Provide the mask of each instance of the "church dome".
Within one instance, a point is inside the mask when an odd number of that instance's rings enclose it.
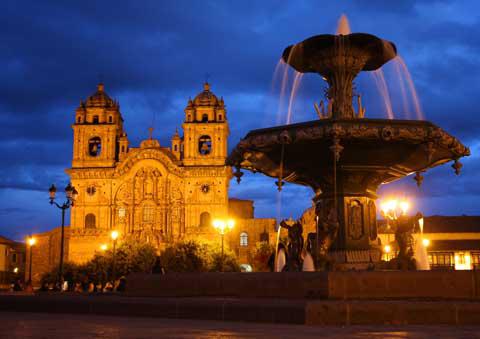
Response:
[[[217,97],[210,90],[210,86],[208,82],[204,82],[204,90],[195,97],[193,101],[194,106],[218,106],[219,101]]]
[[[109,97],[104,90],[104,86],[101,82],[97,87],[97,91],[92,95],[88,97],[85,103],[86,107],[113,107],[117,106],[116,102]]]

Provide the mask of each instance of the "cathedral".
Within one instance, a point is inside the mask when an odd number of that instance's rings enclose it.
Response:
[[[248,265],[251,252],[258,241],[267,241],[274,236],[275,219],[254,219],[253,202],[248,200],[229,199],[228,192],[232,171],[225,163],[228,151],[229,127],[225,103],[212,92],[209,83],[204,83],[203,90],[193,100],[189,99],[184,111],[182,131],[173,133],[170,145],[162,145],[152,135],[152,128],[148,138],[135,147],[129,143],[119,103],[107,94],[103,84],[98,85],[96,92],[80,103],[76,110],[73,126],[73,156],[71,168],[66,169],[72,184],[78,192],[78,196],[71,210],[70,225],[66,234],[65,260],[80,263],[90,259],[102,244],[111,242],[109,235],[112,230],[117,230],[123,236],[131,236],[154,245],[159,251],[178,241],[203,238],[211,241],[220,237],[212,225],[213,218],[235,217],[236,226],[226,237],[227,244],[237,255],[241,264]],[[37,236],[46,249],[43,255],[37,255],[38,265],[32,265],[38,276],[58,263],[59,251],[59,228]]]

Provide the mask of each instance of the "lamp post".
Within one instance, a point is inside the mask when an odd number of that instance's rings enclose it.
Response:
[[[235,224],[234,220],[232,219],[225,220],[221,219],[214,219],[213,224],[214,228],[218,230],[221,236],[221,272],[223,272],[224,266],[224,236],[226,232],[233,229]]]
[[[64,249],[64,233],[65,215],[65,211],[69,208],[74,206],[74,203],[78,195],[78,193],[74,187],[69,183],[65,189],[66,196],[66,200],[62,205],[58,204],[55,200],[57,189],[53,183],[49,189],[50,201],[50,205],[54,205],[62,211],[61,237],[60,254],[59,270],[58,279],[58,283],[60,284],[60,288],[62,287],[61,285],[63,282],[63,271]]]
[[[115,285],[116,273],[116,245],[117,239],[119,235],[119,232],[114,230],[114,231],[111,232],[111,238],[113,241],[113,255],[112,272],[112,276],[113,286]]]
[[[33,247],[36,243],[36,239],[34,237],[30,237],[27,241],[30,248],[29,263],[29,277],[28,281],[30,285],[31,284],[32,278],[32,265]]]

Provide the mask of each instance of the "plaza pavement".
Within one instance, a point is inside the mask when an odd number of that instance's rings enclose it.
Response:
[[[264,339],[273,338],[357,338],[362,339],[389,338],[432,338],[436,339],[451,338],[480,338],[480,327],[470,326],[375,326],[323,327],[299,325],[269,324],[169,319],[117,317],[97,315],[59,314],[15,312],[0,312],[0,338],[46,338],[50,339],[65,338],[72,339],[83,338],[100,338],[104,339],[123,338],[179,338],[183,339],[222,338],[260,338]]]

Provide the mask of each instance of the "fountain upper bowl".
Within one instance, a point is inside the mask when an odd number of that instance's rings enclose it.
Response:
[[[313,72],[327,76],[334,72],[338,67],[347,68],[356,71],[372,71],[379,68],[397,55],[397,50],[395,44],[389,41],[381,39],[373,35],[365,33],[353,33],[346,35],[333,35],[327,34],[314,36],[294,45],[288,47],[283,51],[282,59],[297,71],[303,73]]]

